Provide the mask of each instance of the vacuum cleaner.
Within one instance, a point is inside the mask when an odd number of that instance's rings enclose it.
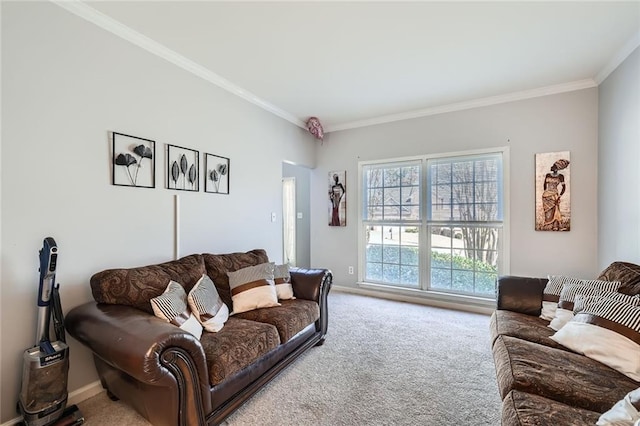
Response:
[[[65,339],[64,322],[59,293],[59,284],[54,284],[58,258],[58,249],[54,238],[48,237],[43,240],[43,246],[39,253],[40,273],[37,304],[38,308],[38,315],[35,345],[24,351],[22,383],[18,404],[18,410],[22,416],[26,426],[46,426],[77,425],[84,423],[84,419],[75,405],[66,408],[68,394],[67,383],[69,364],[69,349]],[[54,328],[55,340],[50,340],[50,328]]]

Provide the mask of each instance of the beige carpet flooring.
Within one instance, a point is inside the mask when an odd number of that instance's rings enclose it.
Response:
[[[329,330],[325,345],[311,349],[227,419],[224,425],[332,425],[476,425],[499,425],[500,403],[490,346],[487,316],[349,294],[334,292],[329,295]],[[150,424],[121,402],[112,402],[102,393],[78,404],[89,426],[116,425],[144,426]]]

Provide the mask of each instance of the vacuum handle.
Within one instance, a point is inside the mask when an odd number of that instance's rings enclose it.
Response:
[[[43,247],[39,252],[40,262],[40,278],[38,294],[38,306],[49,306],[52,288],[55,280],[55,276],[57,265],[58,250],[55,240],[51,237],[44,238]]]

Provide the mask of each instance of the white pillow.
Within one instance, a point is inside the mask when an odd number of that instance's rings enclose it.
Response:
[[[281,300],[291,299],[295,299],[291,282],[291,278],[288,264],[284,264],[282,265],[275,265],[274,270],[274,280],[278,299]]]
[[[578,284],[570,282],[564,284],[560,294],[557,308],[553,319],[549,325],[549,327],[557,331],[573,318],[574,299],[578,294],[585,295],[595,295],[603,291],[616,292],[621,282],[616,282],[593,280],[580,280]]]
[[[612,300],[601,300],[586,303],[583,310],[575,315],[573,319],[553,335],[551,339],[574,351],[600,362],[618,371],[636,381],[640,381],[640,308],[623,302]]]
[[[609,410],[601,415],[595,426],[631,426],[638,425],[640,421],[640,388],[628,393],[623,399],[618,402]]]
[[[196,283],[187,296],[188,305],[206,331],[213,332],[217,332],[221,330],[229,317],[229,310],[226,304],[222,301],[212,280],[204,273],[200,280]]]
[[[201,337],[203,328],[196,318],[191,312],[187,304],[187,296],[183,287],[178,283],[174,281],[170,281],[163,294],[150,300],[155,316],[168,322],[192,334],[198,339]]]
[[[244,268],[234,272],[228,272],[229,282],[233,305],[233,313],[235,314],[252,310],[259,308],[279,306],[274,280],[274,263],[265,263],[258,265]]]

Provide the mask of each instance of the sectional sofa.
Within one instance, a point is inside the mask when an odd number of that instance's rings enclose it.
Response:
[[[595,280],[583,280],[570,284],[566,276],[559,295],[550,290],[551,281],[561,277],[539,278],[504,276],[497,280],[497,307],[490,321],[492,347],[502,405],[502,426],[539,425],[595,425],[601,416],[631,392],[640,388],[640,308],[628,308],[598,296],[573,295],[573,310],[576,304],[584,302],[583,311],[564,310],[571,318],[556,330],[550,327],[560,308],[570,298],[571,288],[577,288],[586,294],[585,287]],[[614,262],[597,277],[597,281],[619,283],[614,293],[627,294],[613,298],[624,298],[640,294],[640,266],[625,262]],[[621,321],[626,318],[632,321],[622,325],[618,324],[619,318],[606,319],[606,314],[596,310],[606,305],[618,307],[625,312]],[[546,307],[556,307],[553,320],[543,318]],[[632,300],[634,307],[639,304]],[[603,289],[603,294],[611,294]]]

